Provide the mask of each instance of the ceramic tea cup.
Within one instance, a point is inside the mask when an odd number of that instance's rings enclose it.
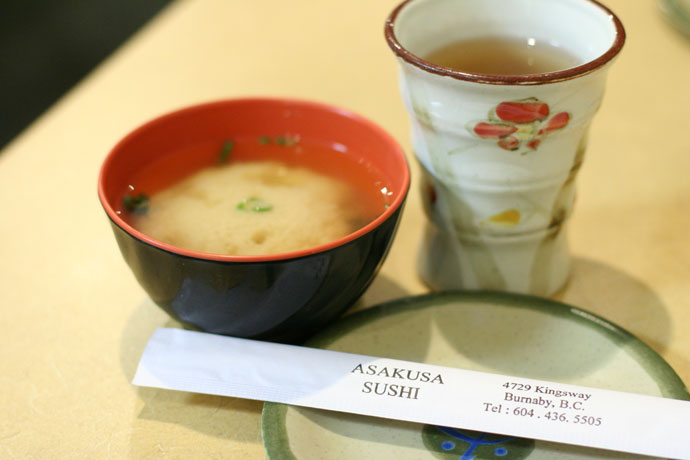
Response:
[[[570,256],[567,244],[566,223],[572,212],[575,193],[574,179],[583,161],[589,125],[602,100],[607,71],[624,44],[625,32],[619,19],[608,8],[592,0],[407,0],[392,11],[385,25],[385,38],[400,62],[400,84],[403,100],[411,117],[412,145],[423,174],[422,183],[423,201],[428,218],[417,267],[421,278],[434,289],[487,288],[549,296],[564,285],[570,273]],[[476,49],[485,40],[498,40],[548,49],[571,60],[571,66],[511,74],[510,67],[503,74],[456,68],[430,61],[439,49],[461,43],[469,46],[459,56],[478,55],[480,64],[509,56],[491,49]]]

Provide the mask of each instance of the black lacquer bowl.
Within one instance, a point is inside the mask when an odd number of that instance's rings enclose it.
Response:
[[[98,184],[99,198],[109,218],[122,255],[141,285],[157,305],[183,323],[208,332],[241,337],[284,342],[299,342],[339,316],[361,296],[376,275],[392,243],[409,187],[410,175],[404,152],[393,138],[372,122],[342,109],[306,101],[255,98],[220,101],[190,107],[162,116],[136,129],[116,145],[103,162]],[[342,238],[320,246],[294,252],[256,256],[237,256],[202,253],[175,247],[147,236],[130,225],[123,199],[133,188],[147,193],[217,160],[215,156],[227,139],[233,139],[237,146],[233,154],[245,159],[265,159],[279,154],[292,163],[317,169],[336,162],[344,177],[358,187],[380,188],[388,201],[381,214],[367,225]],[[286,149],[285,139],[298,139],[301,149]],[[316,155],[305,154],[310,145],[320,146]]]

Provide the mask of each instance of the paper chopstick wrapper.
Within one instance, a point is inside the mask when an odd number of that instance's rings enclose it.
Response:
[[[443,426],[683,460],[690,460],[690,402],[439,366],[325,350],[242,339],[176,329],[158,328],[144,351],[133,381],[134,385],[259,400]]]

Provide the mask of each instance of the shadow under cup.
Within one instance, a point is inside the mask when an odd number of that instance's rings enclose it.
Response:
[[[428,222],[420,251],[418,270],[422,280],[435,289],[494,289],[542,295],[551,295],[564,285],[571,270],[565,225],[572,212],[575,194],[574,181],[586,151],[588,126],[601,103],[608,67],[625,42],[625,32],[618,18],[608,8],[591,0],[407,0],[391,13],[384,28],[387,42],[399,60],[401,96],[410,115],[413,148],[423,174],[421,191]],[[496,38],[542,44],[561,50],[576,59],[574,67],[538,74],[495,75],[468,72],[434,64],[424,59],[430,53],[457,41]]]

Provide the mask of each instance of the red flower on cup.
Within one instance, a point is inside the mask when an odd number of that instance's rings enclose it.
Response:
[[[560,112],[550,117],[550,108],[547,104],[534,97],[521,100],[502,102],[492,109],[487,120],[472,122],[468,125],[468,129],[474,134],[483,139],[495,140],[498,146],[506,150],[519,150],[524,144],[528,150],[536,150],[545,136],[565,127],[571,119],[569,112]]]

